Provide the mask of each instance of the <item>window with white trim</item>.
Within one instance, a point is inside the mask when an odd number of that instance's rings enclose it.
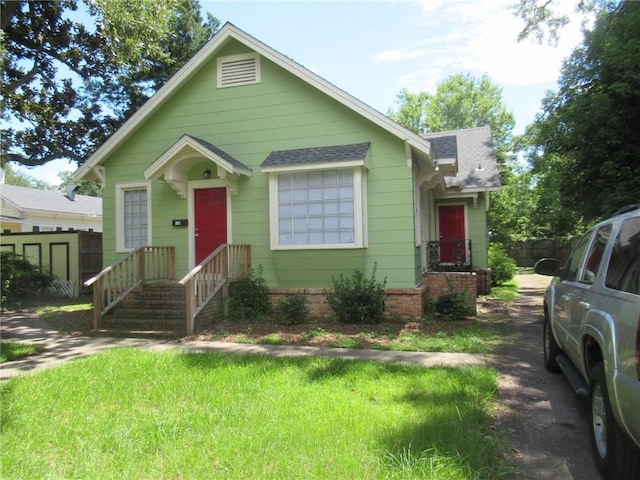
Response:
[[[366,245],[365,225],[365,176],[362,168],[344,168],[342,169],[300,171],[272,174],[270,181],[271,219],[271,243],[273,249],[346,248],[358,248]]]
[[[150,186],[148,183],[137,183],[135,184],[121,184],[116,186],[116,235],[117,251],[131,251],[142,246],[151,245],[151,227]]]

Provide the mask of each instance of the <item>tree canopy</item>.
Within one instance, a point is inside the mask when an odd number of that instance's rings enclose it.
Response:
[[[3,98],[2,119],[4,132],[1,148],[1,164],[11,161],[28,166],[40,165],[55,159],[70,159],[80,164],[188,59],[198,49],[214,34],[218,27],[218,21],[210,15],[204,22],[199,11],[199,0],[110,0],[11,1],[3,0],[0,7]]]
[[[565,0],[520,0],[511,7],[515,16],[520,18],[524,25],[518,36],[518,41],[532,38],[538,43],[546,42],[551,45],[557,45],[562,28],[569,24],[570,18],[566,12],[560,12],[559,5],[561,1],[565,6],[570,3]],[[603,10],[611,10],[618,4],[620,0],[578,0],[573,2],[573,10],[583,16],[583,23],[585,17],[592,16]]]
[[[438,84],[434,94],[424,92],[412,93],[404,89],[397,94],[396,101],[397,109],[388,111],[389,117],[419,134],[486,126],[491,128],[499,163],[504,166],[508,161],[512,145],[512,133],[515,123],[513,114],[507,109],[502,100],[502,88],[496,84],[486,75],[476,78],[469,74],[458,74],[450,76]]]
[[[547,200],[541,207],[550,208],[549,214],[573,212],[574,220],[590,222],[612,213],[619,208],[640,201],[640,137],[638,133],[640,126],[640,2],[622,2],[615,10],[601,12],[593,29],[586,34],[583,45],[577,48],[562,68],[558,91],[549,93],[543,102],[543,110],[529,130],[532,141],[529,157],[541,188],[547,189],[547,194],[556,194],[557,201]]]

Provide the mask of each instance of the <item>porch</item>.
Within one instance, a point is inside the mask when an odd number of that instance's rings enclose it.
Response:
[[[96,276],[85,282],[85,286],[93,288],[93,330],[100,330],[107,315],[124,306],[127,300],[130,304],[139,304],[146,313],[136,323],[132,317],[136,314],[121,315],[121,319],[113,324],[150,323],[166,325],[176,323],[175,319],[182,318],[172,330],[189,335],[195,333],[196,318],[208,308],[217,296],[221,295],[223,307],[229,292],[229,284],[242,275],[251,271],[251,249],[249,245],[239,245],[223,244],[178,282],[175,277],[175,248],[170,246],[156,247],[147,246],[138,248],[117,263],[104,269]],[[152,315],[156,321],[149,320],[149,311],[153,311]]]

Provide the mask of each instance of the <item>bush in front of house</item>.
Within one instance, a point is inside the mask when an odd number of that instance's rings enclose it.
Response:
[[[499,286],[511,280],[517,274],[517,265],[514,259],[510,257],[502,244],[497,243],[493,243],[489,246],[488,253],[489,267],[491,271],[492,278],[491,282],[492,286]]]
[[[422,322],[427,323],[437,319],[447,321],[461,321],[474,314],[474,310],[468,291],[457,291],[453,282],[447,278],[448,287],[447,292],[435,298],[427,297],[423,300],[423,311]]]
[[[465,320],[469,315],[474,314],[469,304],[469,294],[465,291],[451,291],[438,297],[435,302],[435,309],[440,319],[447,321],[456,321]]]
[[[26,297],[40,292],[51,284],[53,277],[42,269],[29,263],[24,257],[11,251],[2,251],[0,254],[0,274],[1,296],[2,304],[10,304]]]
[[[243,275],[237,280],[231,283],[230,287],[228,305],[228,314],[230,319],[235,320],[264,320],[266,316],[270,313],[270,305],[268,297],[268,288],[263,277],[263,269],[261,265],[257,270],[251,270],[251,272]]]
[[[283,324],[288,325],[297,325],[305,322],[309,313],[309,309],[307,305],[307,299],[305,295],[299,294],[294,294],[281,300],[279,303],[277,311],[278,320]]]
[[[361,323],[379,323],[383,320],[386,278],[381,282],[375,279],[377,265],[376,263],[369,278],[365,277],[364,273],[356,270],[351,278],[340,275],[339,280],[332,277],[333,287],[327,294],[327,301],[339,322],[352,324]]]

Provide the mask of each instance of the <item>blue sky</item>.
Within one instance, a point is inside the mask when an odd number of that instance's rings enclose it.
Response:
[[[555,47],[515,41],[522,25],[508,8],[517,0],[484,0],[292,1],[200,1],[203,11],[210,12],[223,23],[228,21],[362,101],[384,113],[393,108],[397,92],[401,90],[434,92],[437,84],[453,74],[466,73],[479,77],[485,73],[503,89],[503,102],[516,118],[515,133],[521,133],[533,120],[546,91],[555,89],[562,61],[581,42],[580,21],[570,8],[578,2],[568,1],[559,2],[572,16],[573,21],[563,30],[560,44]],[[22,172],[52,184],[58,183],[57,173],[62,170],[75,171],[75,164],[59,161]]]

